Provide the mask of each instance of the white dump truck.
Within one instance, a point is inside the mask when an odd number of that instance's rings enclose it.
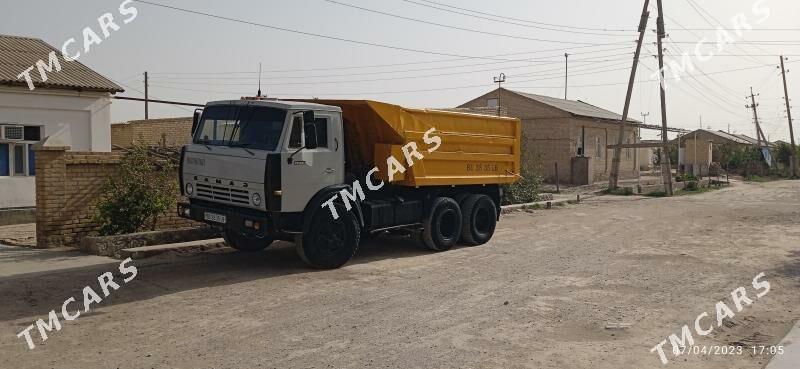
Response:
[[[300,257],[313,268],[336,268],[342,266],[355,254],[362,236],[389,231],[408,232],[432,250],[445,251],[458,242],[471,245],[483,244],[491,238],[500,215],[501,185],[517,181],[520,169],[520,122],[516,119],[440,111],[413,109],[367,100],[332,100],[290,101],[245,98],[238,100],[212,102],[195,112],[192,143],[184,147],[181,154],[180,181],[183,195],[189,200],[178,205],[180,216],[221,228],[228,245],[240,251],[259,251],[278,239],[294,242]]]

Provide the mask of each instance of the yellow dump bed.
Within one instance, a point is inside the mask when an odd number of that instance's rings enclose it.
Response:
[[[411,109],[375,101],[361,100],[312,100],[316,103],[341,107],[343,113],[347,166],[355,172],[364,173],[374,166],[379,168],[378,177],[388,182],[387,157],[392,156],[405,166],[406,161],[401,148],[409,142],[415,142],[424,159],[418,160],[402,174],[396,174],[392,184],[408,186],[476,185],[513,183],[519,178],[520,160],[521,122],[517,119],[431,110]],[[433,146],[423,142],[423,136],[431,127],[436,129],[435,135],[441,136],[441,146],[433,152],[427,152]]]

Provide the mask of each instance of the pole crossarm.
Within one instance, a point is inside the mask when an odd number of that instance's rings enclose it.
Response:
[[[665,144],[661,142],[655,143],[633,143],[629,144],[611,145],[607,145],[607,149],[614,149],[621,148],[619,149],[640,148],[660,148],[672,146],[676,146],[676,143],[668,142],[665,146]]]

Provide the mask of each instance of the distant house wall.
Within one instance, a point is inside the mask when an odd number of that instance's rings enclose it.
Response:
[[[111,139],[113,146],[117,147],[128,148],[132,146],[136,143],[152,146],[179,147],[183,146],[191,142],[191,137],[192,117],[173,118],[144,120],[133,121],[111,125]]]
[[[584,182],[571,178],[572,158],[578,156],[578,148],[582,137],[585,137],[585,149],[584,156],[592,157],[593,177],[590,182],[606,181],[610,172],[612,150],[605,149],[608,144],[617,140],[618,124],[610,121],[589,118],[575,117],[569,113],[545,104],[537,102],[509,91],[501,90],[500,97],[500,105],[508,116],[520,118],[523,126],[524,143],[523,162],[538,159],[542,167],[542,172],[547,182],[554,182],[556,177],[555,167],[557,162],[559,180],[564,183]],[[634,149],[623,149],[620,172],[620,178],[625,179],[637,178],[639,170]],[[496,90],[458,106],[476,111],[485,110],[490,101],[499,98]],[[627,142],[636,143],[636,130],[632,127],[626,129],[625,135]]]
[[[713,151],[713,143],[707,140],[700,138],[698,134],[698,138],[690,137],[683,140],[683,162],[679,164],[691,166],[695,174],[707,173],[708,168],[712,161]]]

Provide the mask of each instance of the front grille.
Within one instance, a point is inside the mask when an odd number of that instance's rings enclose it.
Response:
[[[221,201],[236,204],[240,204],[249,205],[250,201],[250,193],[246,190],[228,187],[220,185],[214,185],[202,183],[197,183],[197,197],[218,201]]]

